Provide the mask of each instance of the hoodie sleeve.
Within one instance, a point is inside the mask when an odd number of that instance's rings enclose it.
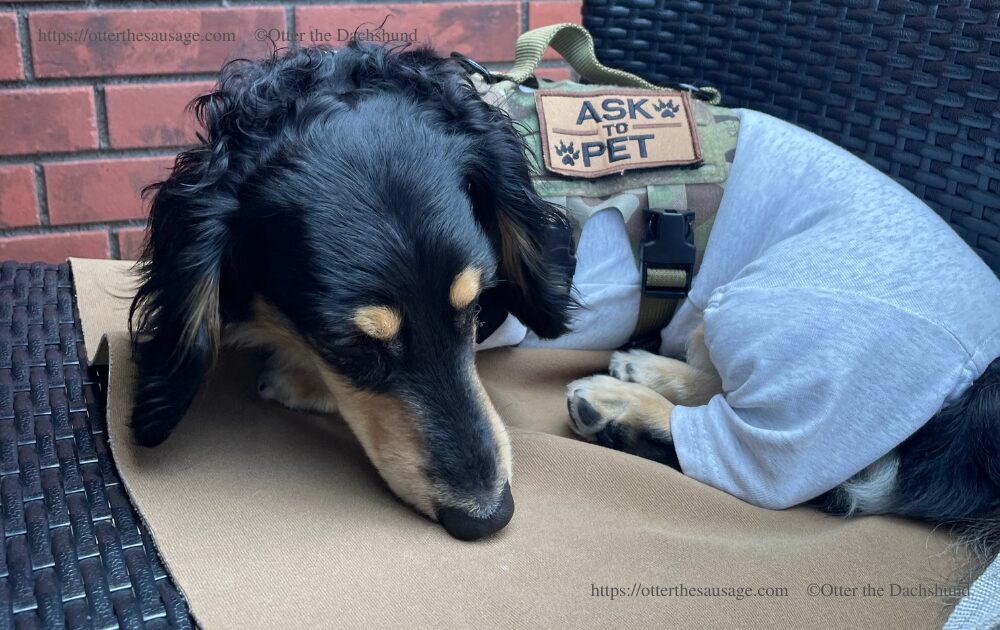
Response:
[[[716,395],[705,407],[677,407],[671,421],[679,461],[686,474],[757,505],[779,510],[826,492],[890,451],[930,419],[962,380],[972,358],[948,331],[928,320],[892,305],[854,295],[820,290],[758,288],[727,291],[725,287],[714,294],[705,310],[706,344],[722,378],[725,395]]]

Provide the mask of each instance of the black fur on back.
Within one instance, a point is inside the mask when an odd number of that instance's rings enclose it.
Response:
[[[936,521],[978,519],[996,516],[1000,510],[1000,358],[990,364],[985,371],[958,400],[943,409],[898,448],[900,460],[894,511],[902,515]]]
[[[983,562],[990,562],[1000,550],[1000,358],[994,360],[961,397],[941,410],[891,454],[899,461],[896,473],[875,510],[856,509],[862,513],[890,513],[951,526]],[[836,514],[855,513],[856,503],[845,489],[849,482],[813,501],[823,510]]]

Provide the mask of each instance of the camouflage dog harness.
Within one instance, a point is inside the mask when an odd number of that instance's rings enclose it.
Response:
[[[527,145],[535,189],[548,200],[564,208],[575,225],[578,240],[584,223],[599,211],[614,207],[622,214],[642,276],[643,288],[638,322],[631,338],[639,342],[659,333],[686,292],[702,258],[732,164],[739,131],[739,118],[730,110],[715,105],[720,98],[717,90],[657,87],[632,74],[603,66],[596,60],[591,35],[579,25],[559,24],[524,33],[518,40],[515,66],[508,75],[493,74],[465,58],[484,78],[475,78],[485,100],[504,109],[514,120]],[[530,81],[547,47],[554,47],[588,84],[571,81]]]

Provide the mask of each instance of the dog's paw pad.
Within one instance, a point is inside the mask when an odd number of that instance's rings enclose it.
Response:
[[[579,389],[568,396],[567,403],[571,426],[577,434],[585,437],[600,431],[611,419],[604,417],[587,399],[583,390]]]
[[[590,439],[627,411],[631,397],[635,392],[630,392],[630,385],[608,376],[599,375],[573,381],[567,388],[567,403],[571,429],[582,437]]]
[[[328,389],[317,387],[310,388],[308,383],[303,380],[310,375],[304,376],[296,372],[288,371],[282,371],[266,368],[259,372],[256,385],[258,398],[262,401],[280,406],[292,411],[306,413],[330,414],[337,411],[336,400]]]

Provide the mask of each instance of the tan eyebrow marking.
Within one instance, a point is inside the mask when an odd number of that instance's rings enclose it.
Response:
[[[480,291],[481,279],[481,271],[476,267],[470,266],[465,269],[456,276],[450,288],[450,301],[453,307],[457,310],[465,309],[478,295]]]
[[[378,340],[389,340],[397,335],[402,325],[402,316],[396,309],[386,306],[366,306],[358,309],[354,312],[353,323],[365,334]]]

